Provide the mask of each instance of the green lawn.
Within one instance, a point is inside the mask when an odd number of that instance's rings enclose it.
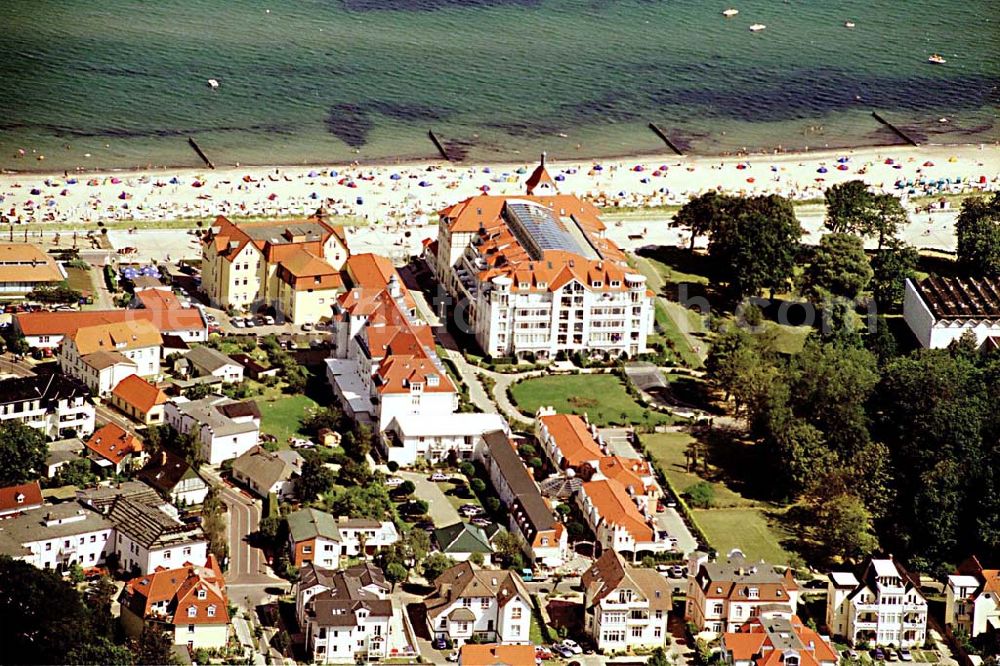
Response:
[[[261,432],[276,436],[279,444],[283,448],[287,447],[288,437],[299,436],[299,424],[307,409],[318,407],[317,403],[312,399],[304,395],[289,395],[272,393],[268,396],[257,396],[253,398],[260,408],[262,416],[261,421]]]
[[[661,469],[670,482],[682,494],[691,486],[703,480],[695,473],[686,471],[685,452],[694,439],[691,435],[685,432],[668,432],[642,435],[642,441],[648,454],[658,462]],[[753,502],[744,498],[720,482],[710,482],[715,492],[714,501],[716,507],[737,507],[752,506]]]
[[[575,375],[543,376],[518,382],[511,387],[512,396],[519,409],[526,414],[533,414],[541,406],[552,406],[559,413],[587,413],[591,422],[599,426],[628,423],[641,423],[647,419],[651,423],[669,423],[673,420],[667,415],[645,409],[628,395],[617,375],[603,374],[595,375],[581,374]]]
[[[67,277],[67,281],[69,288],[94,295],[95,291],[89,270],[75,267],[66,267]]]
[[[694,516],[704,531],[711,545],[722,555],[737,547],[751,560],[763,559],[772,564],[787,564],[790,554],[781,547],[779,538],[786,538],[790,535],[780,533],[778,527],[770,524],[767,518],[759,508],[753,507],[720,509],[693,509]]]

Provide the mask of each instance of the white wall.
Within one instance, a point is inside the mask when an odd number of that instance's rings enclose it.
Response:
[[[109,528],[100,530],[83,532],[75,535],[29,542],[23,545],[33,553],[23,560],[39,568],[56,569],[63,561],[71,564],[75,562],[84,568],[102,565],[106,557],[112,551],[111,538],[113,530]],[[60,550],[65,550],[67,540],[74,550],[60,554]]]

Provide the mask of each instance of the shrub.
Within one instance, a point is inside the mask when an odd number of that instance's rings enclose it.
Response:
[[[473,491],[477,494],[484,492],[486,488],[486,483],[482,480],[477,478],[472,480],[470,485]]]
[[[709,508],[712,504],[714,497],[714,489],[708,482],[702,481],[691,485],[685,493],[688,499],[689,504],[697,508]]]
[[[399,468],[399,464],[395,461],[390,461],[387,463],[387,467],[390,472],[393,473],[397,472]]]

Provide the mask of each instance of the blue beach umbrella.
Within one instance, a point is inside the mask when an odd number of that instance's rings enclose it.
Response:
[[[555,176],[555,180],[561,182],[565,180],[565,176],[561,174],[557,174],[559,175]]]
[[[816,171],[819,173],[827,173],[828,171],[826,167],[821,167]]]
[[[601,171],[603,170],[603,166],[599,164],[595,164],[593,167],[593,170],[597,171]]]
[[[427,187],[431,186],[431,183],[427,181],[420,181],[419,184],[420,187]]]
[[[527,172],[526,168],[522,166],[523,167],[519,167],[516,171],[517,174],[524,174]]]
[[[401,180],[402,177],[398,173],[395,173],[391,174],[390,179],[396,181]]]

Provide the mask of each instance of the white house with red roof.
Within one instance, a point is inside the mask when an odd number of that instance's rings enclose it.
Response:
[[[4,517],[18,514],[44,506],[39,481],[33,481],[26,483],[0,488],[0,517]]]
[[[155,623],[170,632],[176,645],[185,645],[192,649],[225,647],[229,634],[228,602],[224,577],[214,556],[209,555],[204,566],[198,566],[186,561],[181,567],[170,569],[160,567],[150,574],[132,579],[125,586],[121,617],[124,628],[130,636],[137,637],[147,623]]]
[[[653,329],[653,292],[647,289],[645,277],[627,265],[623,251],[605,235],[606,229],[595,206],[575,196],[558,194],[543,162],[528,179],[526,196],[478,195],[440,211],[438,240],[429,263],[455,302],[466,305],[455,309],[467,312],[471,329],[484,353],[496,357],[533,355],[542,358],[553,358],[560,352],[635,356],[646,351],[647,336]]]
[[[970,639],[987,632],[1000,630],[1000,570],[984,568],[976,556],[972,556],[959,566],[954,574],[947,577],[945,621],[953,631],[963,631]]]
[[[827,625],[832,635],[846,638],[852,644],[863,642],[875,645],[906,647],[923,645],[926,636],[928,605],[923,595],[918,577],[912,574],[898,561],[890,556],[886,558],[870,558],[859,578],[849,571],[831,572],[827,593]]]
[[[110,469],[119,474],[127,468],[136,468],[141,464],[143,448],[139,439],[116,424],[109,423],[94,432],[85,444],[88,456],[94,464],[101,468]]]
[[[838,666],[839,655],[829,640],[804,624],[797,616],[784,612],[767,612],[750,620],[733,631],[724,633],[721,638],[721,650],[725,663],[729,666]]]

